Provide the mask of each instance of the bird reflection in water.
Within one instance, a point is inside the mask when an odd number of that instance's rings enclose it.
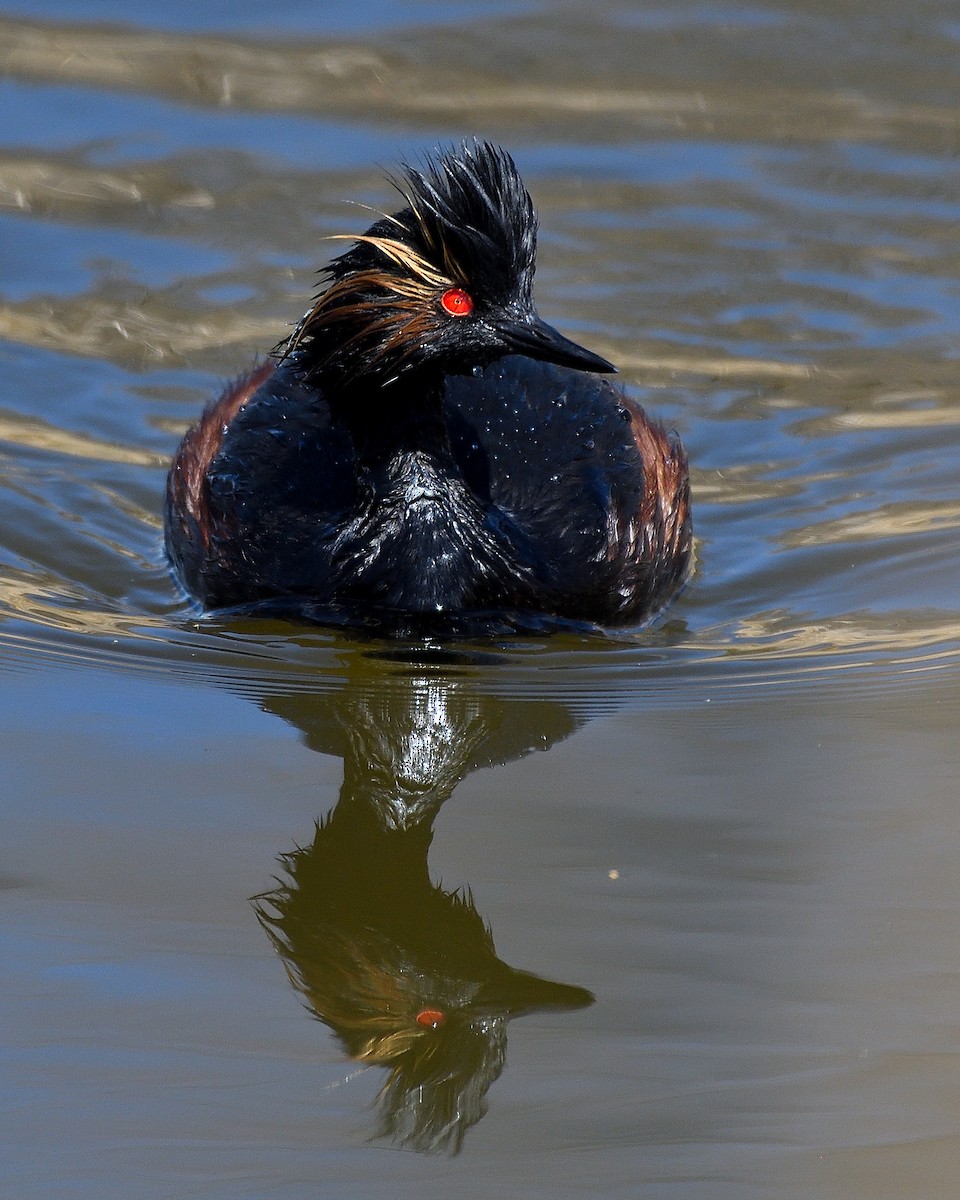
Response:
[[[447,890],[430,879],[427,858],[437,814],[458,783],[472,770],[518,757],[566,736],[576,723],[563,706],[504,699],[475,690],[468,676],[419,666],[388,670],[333,697],[273,696],[263,706],[296,723],[314,748],[343,755],[344,777],[338,803],[317,825],[313,842],[284,856],[276,888],[255,899],[258,917],[282,957],[290,979],[317,1017],[336,1033],[347,1052],[358,1061],[389,1069],[378,1099],[380,1124],[376,1135],[420,1151],[457,1153],[467,1132],[486,1112],[486,1094],[504,1067],[508,1020],[533,1010],[581,1008],[593,1002],[590,992],[514,969],[497,957],[492,932],[477,911],[469,889]]]

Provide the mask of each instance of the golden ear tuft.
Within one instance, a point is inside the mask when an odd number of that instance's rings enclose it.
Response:
[[[386,256],[390,261],[403,268],[413,276],[432,288],[443,289],[448,288],[453,281],[432,266],[430,262],[408,245],[397,239],[367,235],[336,235],[330,240],[348,240],[373,246]]]

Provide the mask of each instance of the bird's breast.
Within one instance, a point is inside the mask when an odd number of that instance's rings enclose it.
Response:
[[[452,462],[423,451],[404,451],[368,477],[359,513],[343,532],[335,549],[337,592],[357,590],[374,597],[381,604],[412,611],[434,611],[491,605],[516,592],[523,572],[517,565],[513,546],[500,532],[485,505],[471,492]]]
[[[412,452],[392,464],[388,477],[389,485],[384,500],[401,511],[417,509],[417,519],[432,518],[441,522],[455,519],[457,508],[462,506],[457,491],[456,481],[428,454],[421,452]]]

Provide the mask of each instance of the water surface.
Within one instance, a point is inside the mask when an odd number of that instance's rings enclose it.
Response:
[[[958,592],[960,421],[956,335],[960,314],[960,24],[946,2],[696,4],[435,3],[329,6],[159,3],[142,16],[112,0],[26,0],[0,8],[0,357],[0,696],[3,1189],[18,1197],[575,1196],[790,1200],[949,1196],[960,1171],[958,1124]],[[692,459],[698,562],[691,585],[656,628],[610,636],[525,639],[427,653],[276,623],[200,618],[174,589],[160,554],[160,508],[165,466],[180,434],[219,385],[276,342],[304,308],[329,234],[362,229],[365,215],[347,202],[389,205],[383,167],[474,132],[513,151],[542,215],[537,304],[547,319],[621,365],[624,386],[682,434]]]

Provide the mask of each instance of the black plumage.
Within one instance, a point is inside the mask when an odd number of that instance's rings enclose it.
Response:
[[[366,622],[388,631],[429,616],[431,622],[571,620],[604,624],[639,622],[663,607],[681,586],[688,568],[691,540],[686,462],[682,448],[618,389],[595,375],[615,368],[541,322],[532,303],[537,223],[530,198],[509,155],[488,143],[471,143],[438,155],[421,170],[405,167],[397,185],[407,205],[379,220],[328,266],[319,296],[274,359],[232,385],[186,436],[170,470],[166,519],[167,550],[185,586],[208,607],[256,604],[300,609],[321,620]]]

